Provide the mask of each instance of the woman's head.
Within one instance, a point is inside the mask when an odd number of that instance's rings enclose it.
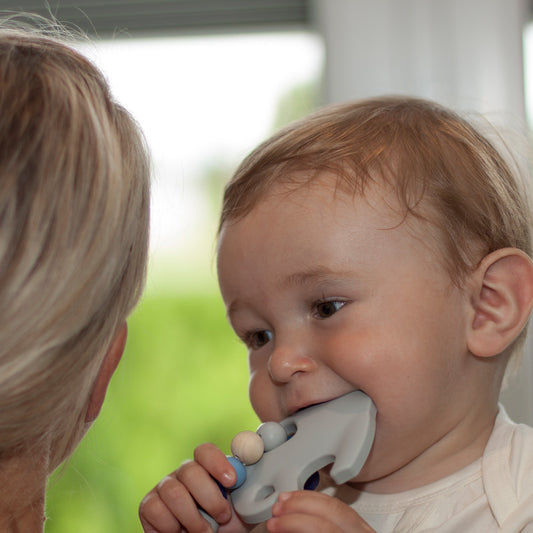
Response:
[[[107,83],[99,70],[72,48],[54,37],[0,25],[0,455],[11,454],[42,439],[52,439],[56,448],[55,464],[61,461],[79,437],[75,433],[82,425],[84,407],[103,356],[110,342],[137,302],[143,289],[147,259],[149,203],[149,164],[143,136],[133,118],[112,99]]]

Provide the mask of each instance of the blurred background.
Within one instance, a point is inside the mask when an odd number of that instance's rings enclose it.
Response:
[[[323,104],[381,94],[400,93],[428,97],[467,113],[481,113],[514,136],[527,133],[533,107],[533,60],[532,1],[528,0],[11,0],[0,0],[1,11],[25,11],[55,17],[70,28],[80,28],[91,37],[77,46],[105,71],[117,99],[135,115],[144,129],[154,160],[151,255],[147,291],[131,320],[127,351],[112,384],[101,416],[68,464],[55,475],[49,485],[47,533],[141,532],[136,510],[144,493],[191,455],[198,442],[212,441],[228,452],[233,434],[245,429],[255,430],[258,422],[247,403],[247,370],[245,350],[232,335],[218,294],[214,269],[214,241],[222,188],[241,159],[258,143],[281,126]],[[527,358],[502,400],[515,419],[533,423],[533,367],[529,342]]]

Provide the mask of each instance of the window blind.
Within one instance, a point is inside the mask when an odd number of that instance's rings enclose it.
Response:
[[[242,31],[291,27],[306,27],[310,21],[310,0],[140,0],[0,0],[0,10],[31,12],[44,16],[52,15],[61,22],[81,28],[84,32],[103,37],[122,34],[187,33],[227,31]]]

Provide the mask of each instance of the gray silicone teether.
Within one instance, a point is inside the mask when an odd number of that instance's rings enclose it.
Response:
[[[292,437],[281,445],[265,453],[259,462],[246,467],[246,481],[238,488],[230,492],[233,506],[244,522],[252,524],[262,522],[271,517],[271,509],[281,492],[301,490],[310,476],[322,468],[333,462],[330,475],[337,484],[345,483],[357,475],[365,463],[374,439],[376,409],[370,398],[361,391],[355,391],[331,401],[309,407],[285,419],[281,423]]]
[[[272,516],[271,509],[281,492],[299,490],[303,489],[306,482],[315,472],[332,463],[330,474],[337,484],[343,484],[357,475],[366,461],[374,440],[376,409],[370,398],[361,391],[354,391],[336,399],[306,408],[285,419],[281,423],[290,438],[276,447],[265,452],[260,461],[252,465],[246,466],[246,479],[240,487],[231,491],[231,499],[233,506],[244,522],[251,524],[263,522]],[[219,529],[213,518],[201,511],[215,532]]]

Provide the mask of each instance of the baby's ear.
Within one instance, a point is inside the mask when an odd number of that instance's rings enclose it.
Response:
[[[524,252],[513,248],[505,248],[496,251],[486,256],[471,277],[473,282],[471,295],[473,310],[473,319],[469,325],[467,341],[470,352],[478,357],[488,357],[496,355],[504,351],[516,338],[522,330],[527,322],[533,305],[533,262]]]

